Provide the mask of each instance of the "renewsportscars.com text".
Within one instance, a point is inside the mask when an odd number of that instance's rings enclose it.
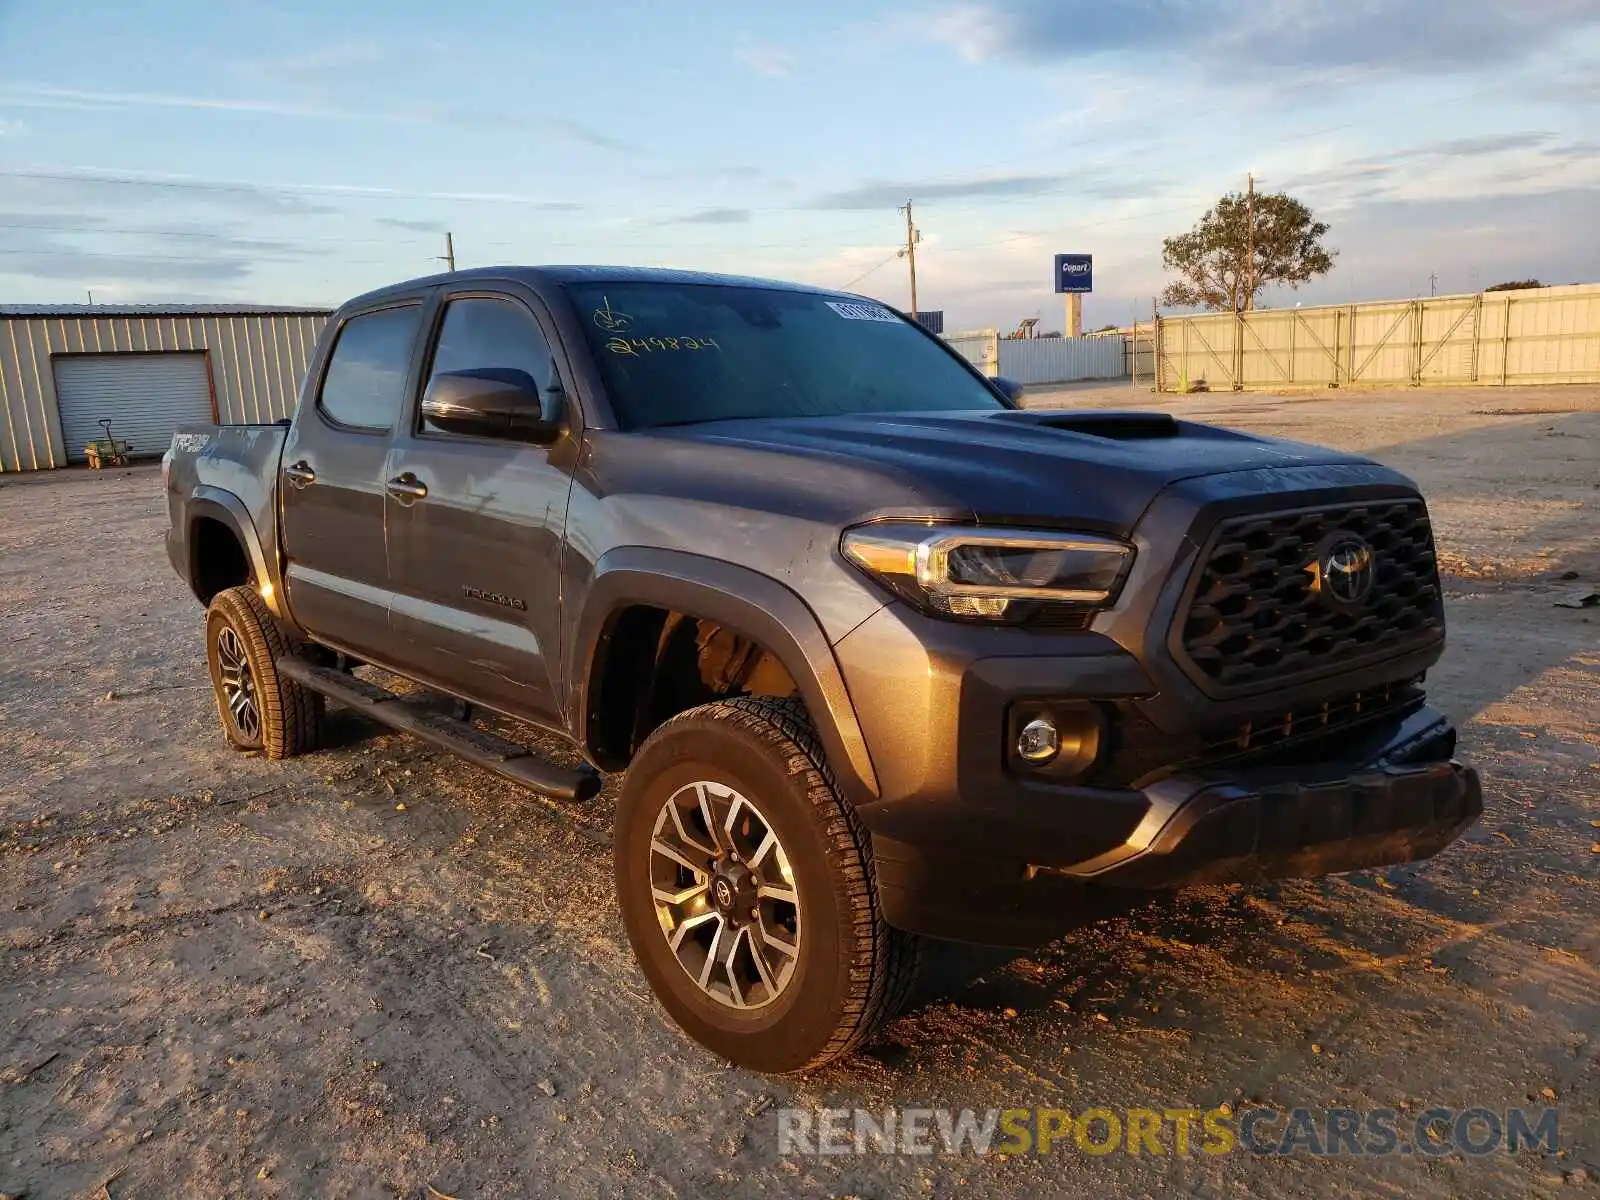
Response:
[[[1223,1106],[1204,1110],[1191,1107],[1070,1110],[1038,1107],[978,1110],[941,1108],[837,1109],[779,1109],[777,1115],[778,1152],[784,1155],[865,1155],[1048,1154],[1065,1151],[1096,1155],[1218,1155],[1241,1152],[1260,1155],[1367,1156],[1460,1154],[1470,1156],[1537,1150],[1552,1154],[1558,1149],[1558,1109],[1430,1108],[1412,1116],[1391,1108],[1275,1109],[1255,1106],[1237,1111]]]

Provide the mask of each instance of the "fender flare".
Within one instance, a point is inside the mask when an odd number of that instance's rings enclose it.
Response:
[[[243,503],[233,494],[213,485],[202,484],[193,489],[185,511],[185,551],[188,558],[188,583],[197,596],[193,556],[195,552],[190,534],[196,521],[202,518],[214,519],[231,529],[244,549],[258,584],[271,584],[273,578],[255,525]],[[262,598],[276,617],[283,617],[278,607],[277,588]]]
[[[604,554],[596,564],[576,627],[570,709],[579,743],[588,749],[592,682],[602,678],[612,630],[620,613],[632,604],[650,605],[711,619],[760,643],[778,658],[798,686],[840,786],[854,803],[866,803],[879,796],[878,780],[839,665],[819,621],[800,596],[779,581],[742,566],[687,552],[640,547],[621,547]]]

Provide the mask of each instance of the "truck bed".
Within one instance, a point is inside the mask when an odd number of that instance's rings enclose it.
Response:
[[[166,456],[166,486],[169,515],[175,535],[182,532],[193,517],[204,514],[211,504],[223,509],[241,527],[236,532],[255,543],[249,547],[259,576],[264,566],[267,577],[259,581],[279,587],[276,547],[278,543],[275,485],[288,426],[274,425],[186,425],[177,430]]]

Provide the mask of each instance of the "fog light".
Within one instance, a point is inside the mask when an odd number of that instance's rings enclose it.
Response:
[[[1018,737],[1016,751],[1019,758],[1032,765],[1043,765],[1052,761],[1059,752],[1061,744],[1059,732],[1054,723],[1047,718],[1041,717],[1032,720],[1025,725]]]

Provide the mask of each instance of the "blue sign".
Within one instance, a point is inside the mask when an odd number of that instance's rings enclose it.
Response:
[[[1054,261],[1054,292],[1059,293],[1092,293],[1092,254],[1056,254]]]

